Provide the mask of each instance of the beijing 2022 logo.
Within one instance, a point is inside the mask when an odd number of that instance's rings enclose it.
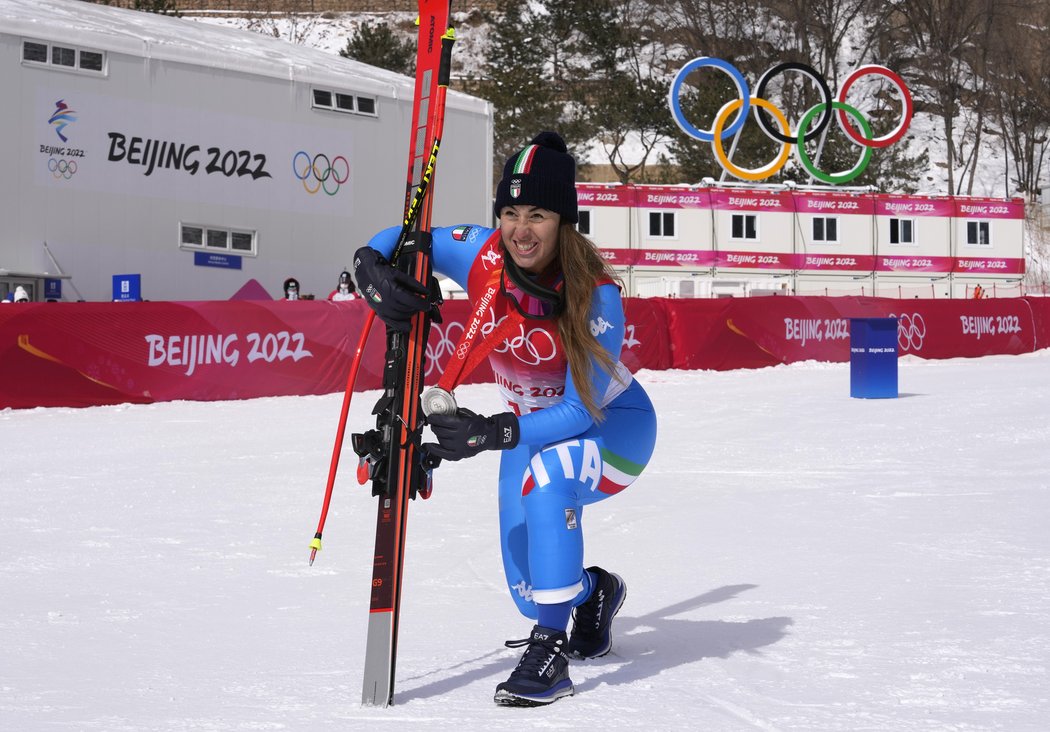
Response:
[[[760,78],[753,97],[744,75],[727,61],[712,57],[701,57],[688,61],[676,75],[669,91],[669,104],[673,118],[683,132],[698,140],[711,143],[714,154],[724,171],[742,180],[757,181],[772,177],[784,167],[794,145],[800,165],[813,177],[829,184],[848,183],[863,173],[870,161],[873,149],[886,147],[899,141],[907,131],[914,111],[910,92],[901,77],[886,67],[875,65],[864,65],[853,71],[844,81],[835,100],[824,77],[809,65],[795,62],[781,63],[767,70]],[[738,98],[723,104],[709,129],[699,129],[687,119],[681,107],[680,98],[684,79],[694,71],[709,67],[728,75],[736,86]],[[902,112],[898,124],[885,135],[874,137],[870,123],[860,111],[845,102],[850,89],[860,78],[871,75],[885,77],[895,86],[902,100]],[[797,131],[792,132],[784,112],[765,97],[771,79],[788,72],[801,73],[814,82],[820,91],[822,101],[809,109],[800,119]],[[837,116],[842,131],[863,150],[857,163],[849,170],[831,173],[820,170],[807,153],[804,144],[819,138],[822,146],[824,134],[833,116]],[[763,133],[772,140],[781,143],[781,151],[773,161],[758,168],[743,168],[734,164],[730,158],[751,109]],[[757,112],[759,108],[769,111],[779,128],[773,127],[765,116]],[[733,137],[730,154],[726,153],[723,141]],[[728,119],[734,112],[738,112],[733,122],[726,127]],[[858,132],[850,118],[861,128]]]

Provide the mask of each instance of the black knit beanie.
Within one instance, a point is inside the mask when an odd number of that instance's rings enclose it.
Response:
[[[575,160],[567,151],[566,144],[560,135],[551,131],[544,131],[537,135],[528,146],[511,156],[506,162],[502,178],[498,184],[493,211],[498,220],[503,206],[528,205],[541,207],[559,213],[563,222],[578,223],[578,209],[575,185]]]

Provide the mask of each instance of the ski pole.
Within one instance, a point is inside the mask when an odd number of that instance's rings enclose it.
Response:
[[[335,440],[321,514],[314,538],[310,543],[311,552],[310,557],[310,566],[314,563],[315,555],[322,547],[321,539],[333,492],[334,483],[338,468],[349,408],[356,379],[366,342],[375,319],[375,313],[370,307],[357,346],[348,377],[343,399],[340,417]]]

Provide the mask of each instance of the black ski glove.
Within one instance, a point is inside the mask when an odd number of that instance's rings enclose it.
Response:
[[[396,269],[377,251],[368,246],[358,249],[354,256],[355,278],[366,302],[387,325],[396,330],[406,333],[410,328],[410,322],[413,315],[430,310],[431,306],[428,289],[409,275]]]
[[[440,444],[429,443],[423,445],[423,449],[433,456],[452,461],[472,457],[485,450],[502,450],[511,449],[517,446],[520,434],[518,419],[512,412],[501,413],[490,417],[481,416],[461,407],[452,415],[433,414],[426,418]]]

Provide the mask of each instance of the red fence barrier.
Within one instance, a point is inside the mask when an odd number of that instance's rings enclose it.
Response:
[[[0,306],[0,408],[95,405],[179,400],[218,400],[285,395],[320,394],[341,391],[366,312],[363,302],[239,302],[133,303],[31,303]],[[849,318],[897,316],[899,320],[899,352],[929,358],[1025,353],[1050,346],[1050,298],[1024,298],[979,300],[905,300],[849,297],[768,297],[739,299],[631,299],[626,302],[627,323],[622,360],[631,369],[727,369],[760,367],[804,360],[841,361],[849,360]],[[445,303],[442,323],[434,326],[429,345],[427,382],[436,382],[462,331],[469,311],[466,300]],[[356,389],[378,389],[383,360],[382,328],[375,328],[367,346]],[[491,381],[488,365],[481,365],[468,382]],[[527,323],[518,337],[528,339]]]

